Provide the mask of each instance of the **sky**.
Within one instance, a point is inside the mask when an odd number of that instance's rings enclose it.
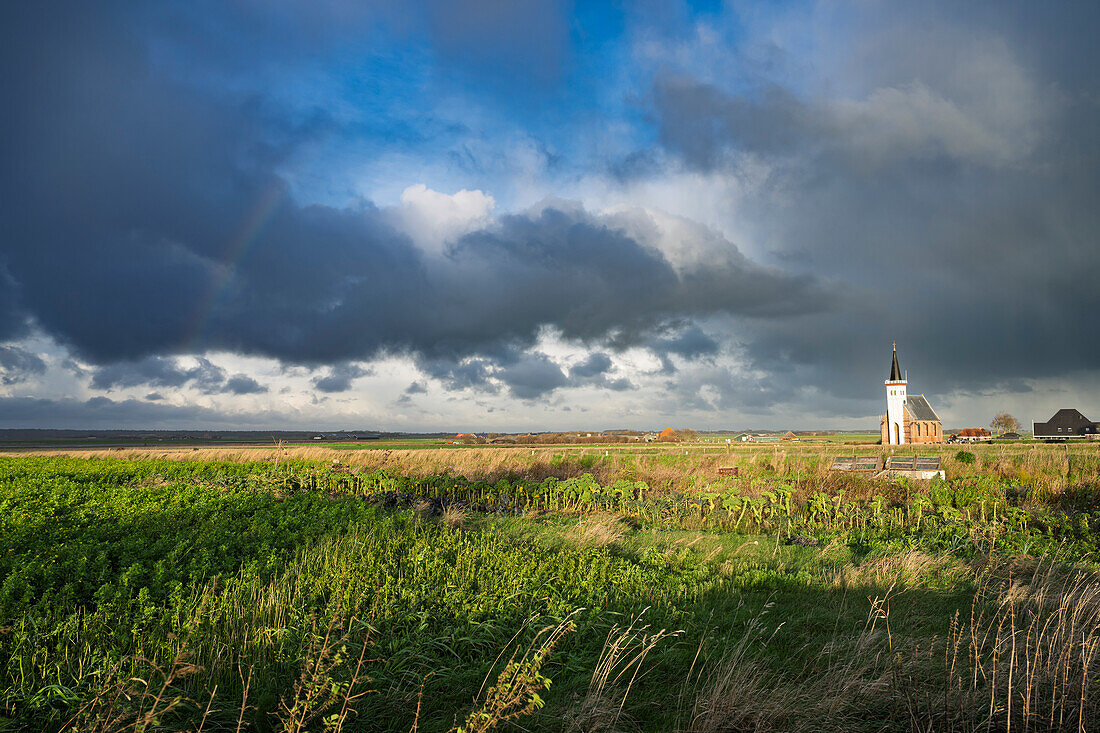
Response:
[[[583,2],[528,0],[316,1],[54,2],[6,3],[0,16],[0,365],[0,428],[377,429],[399,431],[717,428],[878,429],[894,341],[912,393],[924,393],[948,427],[983,426],[1004,409],[1028,425],[1068,406],[1100,420],[1100,50],[1100,7],[1094,2]]]

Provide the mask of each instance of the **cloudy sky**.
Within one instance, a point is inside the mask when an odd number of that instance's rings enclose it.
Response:
[[[405,3],[188,0],[156,3],[6,3],[0,13],[0,408],[0,427],[370,428],[404,430],[696,427],[877,428],[894,339],[913,392],[924,392],[949,427],[985,425],[1002,408],[1028,423],[1071,405],[1100,420],[1100,52],[1100,11],[1095,2],[556,2],[536,0],[429,0]]]

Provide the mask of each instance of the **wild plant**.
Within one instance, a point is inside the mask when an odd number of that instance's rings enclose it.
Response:
[[[298,733],[314,729],[318,723],[323,730],[338,733],[342,731],[350,716],[355,714],[355,703],[373,690],[365,686],[371,681],[364,674],[364,665],[367,660],[367,650],[370,645],[370,626],[353,618],[348,622],[334,615],[321,635],[316,616],[311,618],[311,627],[303,643],[300,673],[290,692],[280,700],[277,715],[283,733]]]
[[[452,729],[453,733],[486,733],[502,724],[533,713],[543,707],[544,701],[540,694],[551,688],[552,680],[541,672],[542,667],[564,636],[577,629],[570,616],[554,627],[547,627],[538,634],[520,659],[515,652],[498,676],[495,684],[488,688],[469,714],[462,725]]]

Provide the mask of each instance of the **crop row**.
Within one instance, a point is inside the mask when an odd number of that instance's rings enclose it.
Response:
[[[842,537],[854,544],[927,547],[964,553],[985,552],[996,546],[1013,551],[1042,551],[1056,544],[1069,545],[1078,555],[1093,551],[1100,520],[1092,495],[1065,497],[1059,505],[1030,500],[1030,487],[991,479],[969,478],[903,483],[891,499],[877,494],[868,499],[848,497],[842,489],[831,495],[817,491],[806,496],[794,480],[774,479],[755,495],[744,495],[738,485],[718,484],[689,493],[666,491],[656,495],[644,482],[621,480],[603,486],[589,474],[569,479],[471,481],[459,476],[411,477],[391,475],[383,471],[351,474],[312,471],[273,473],[221,478],[225,484],[243,487],[315,491],[354,495],[387,506],[411,506],[428,501],[427,510],[439,512],[448,506],[482,512],[513,513],[535,510],[582,513],[611,512],[630,519],[639,527],[657,529],[692,529],[824,538]]]

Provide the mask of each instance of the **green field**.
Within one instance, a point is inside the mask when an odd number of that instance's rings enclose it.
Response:
[[[703,454],[605,455],[441,451],[440,461],[468,460],[468,471],[439,471],[430,452],[412,451],[402,464],[334,472],[321,462],[275,453],[253,462],[43,457],[0,457],[0,729],[19,730],[606,730],[1043,730],[1097,726],[1100,581],[1093,562],[1100,545],[1100,461],[1095,446],[944,450],[948,481],[887,483],[827,471],[829,453],[770,447],[734,452],[739,477],[717,477]],[[644,478],[683,473],[663,486]]]

